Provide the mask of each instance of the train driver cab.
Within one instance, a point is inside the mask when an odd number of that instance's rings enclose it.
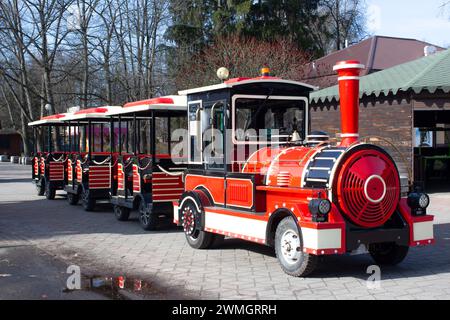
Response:
[[[234,173],[242,172],[244,166],[251,154],[264,147],[294,144],[301,144],[305,141],[309,127],[308,106],[308,95],[315,87],[306,84],[270,76],[268,68],[263,68],[261,76],[256,78],[236,78],[225,81],[221,84],[183,91],[179,94],[188,96],[188,116],[189,133],[188,140],[189,168],[196,170],[201,170]]]

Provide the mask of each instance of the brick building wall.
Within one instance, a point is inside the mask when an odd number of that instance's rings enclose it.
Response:
[[[373,98],[374,97],[363,98],[360,103],[360,134],[361,138],[369,136],[379,136],[391,142],[395,147],[380,139],[371,139],[370,143],[381,146],[386,149],[395,160],[402,176],[406,177],[412,175],[413,165],[413,113],[412,104],[410,98],[406,96],[385,97]],[[336,138],[336,134],[340,132],[340,112],[336,101],[325,104],[311,104],[311,130],[320,130],[328,132],[331,138]]]

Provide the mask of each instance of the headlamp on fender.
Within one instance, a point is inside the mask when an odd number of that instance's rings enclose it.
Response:
[[[428,195],[426,193],[418,192],[414,192],[410,193],[407,200],[408,204],[412,211],[412,214],[416,216],[426,215],[426,210],[430,203],[430,199]]]
[[[312,221],[315,222],[327,222],[328,220],[328,215],[331,210],[331,202],[327,199],[322,199],[318,198],[320,199],[312,199],[309,203],[309,209],[312,215]]]

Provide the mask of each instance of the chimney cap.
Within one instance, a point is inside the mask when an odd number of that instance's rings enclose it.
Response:
[[[362,64],[357,60],[345,60],[347,61],[343,61],[337,62],[333,69],[335,71],[343,69],[365,69],[365,66]]]

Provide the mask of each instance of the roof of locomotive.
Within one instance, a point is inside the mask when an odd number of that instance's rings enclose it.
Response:
[[[187,96],[181,96],[173,95],[171,96],[166,96],[148,99],[129,103],[125,104],[123,108],[115,110],[115,111],[109,115],[119,115],[130,114],[149,111],[151,110],[162,111],[187,111]]]
[[[225,89],[229,89],[235,87],[249,84],[260,83],[274,83],[295,85],[304,87],[312,90],[316,90],[319,88],[314,86],[301,82],[289,80],[285,80],[277,77],[267,76],[259,76],[261,77],[249,78],[243,77],[237,78],[233,78],[223,82],[223,83],[202,87],[185,90],[179,91],[179,95],[186,95],[216,90]]]

